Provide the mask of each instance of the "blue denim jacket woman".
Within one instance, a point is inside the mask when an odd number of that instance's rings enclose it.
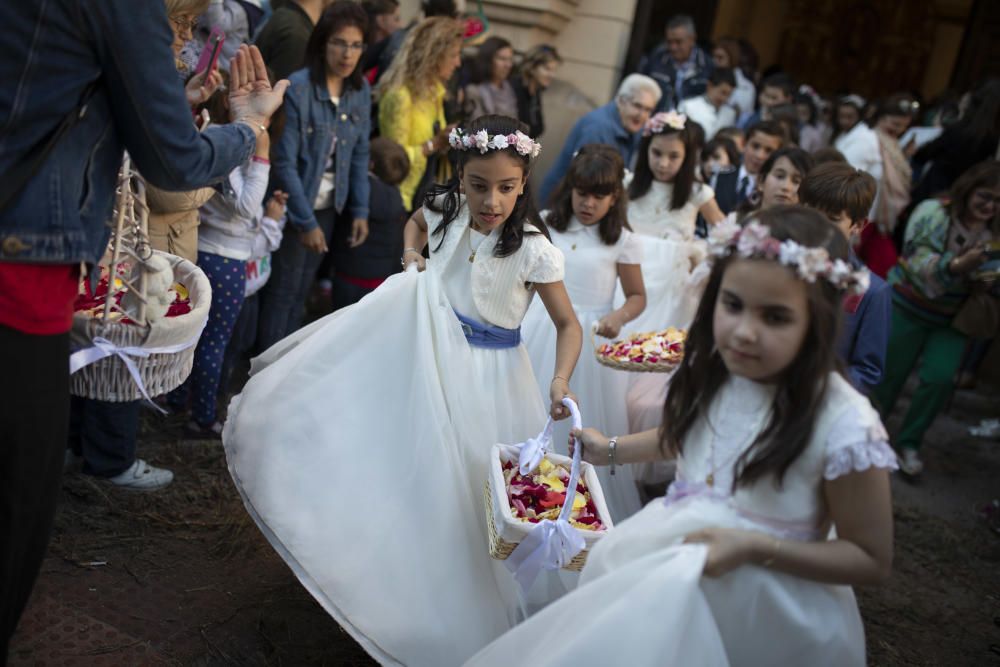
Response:
[[[272,275],[261,296],[261,314],[257,344],[262,350],[299,328],[307,294],[332,238],[337,215],[350,216],[352,246],[360,245],[367,235],[370,188],[368,178],[371,93],[359,66],[368,24],[367,16],[359,4],[348,0],[337,0],[324,11],[306,46],[306,68],[291,75],[285,103],[286,125],[272,155],[274,186],[288,192],[288,226],[279,250],[272,257]]]

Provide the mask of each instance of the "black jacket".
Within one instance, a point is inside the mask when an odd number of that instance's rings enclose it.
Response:
[[[385,278],[401,270],[400,262],[403,246],[403,229],[407,219],[406,212],[398,187],[388,185],[369,173],[370,192],[369,235],[363,245],[351,249],[348,242],[351,236],[352,220],[349,214],[339,216],[335,227],[331,249],[335,272],[366,279]]]

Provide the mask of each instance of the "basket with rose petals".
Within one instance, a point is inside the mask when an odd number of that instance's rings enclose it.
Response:
[[[673,372],[683,359],[684,343],[686,339],[686,331],[671,327],[663,331],[633,334],[625,339],[601,345],[594,344],[596,358],[602,365],[621,370],[637,372]]]

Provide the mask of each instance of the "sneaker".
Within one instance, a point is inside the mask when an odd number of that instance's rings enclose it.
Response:
[[[150,491],[162,488],[170,484],[173,479],[173,474],[170,470],[154,467],[142,459],[136,459],[132,466],[122,473],[107,480],[113,484],[124,489],[144,491]]]
[[[910,448],[903,448],[898,460],[901,472],[908,476],[915,477],[921,474],[924,466],[918,455],[917,450]]]
[[[186,425],[184,431],[184,436],[186,439],[203,440],[221,440],[223,428],[222,423],[217,421],[209,425],[203,425],[194,420],[190,420]]]

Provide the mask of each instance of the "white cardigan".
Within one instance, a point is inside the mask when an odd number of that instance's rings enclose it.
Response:
[[[477,310],[488,322],[504,328],[514,329],[520,326],[535,292],[532,284],[560,282],[564,276],[564,256],[543,234],[526,234],[518,251],[506,257],[495,257],[493,252],[499,239],[500,227],[492,231],[477,249],[472,268],[472,294]],[[469,213],[463,196],[457,218],[449,225],[443,240],[433,233],[443,216],[424,207],[423,212],[427,224],[430,253],[429,269],[443,271],[454,253],[469,223]],[[539,231],[534,225],[525,224],[525,231]]]

